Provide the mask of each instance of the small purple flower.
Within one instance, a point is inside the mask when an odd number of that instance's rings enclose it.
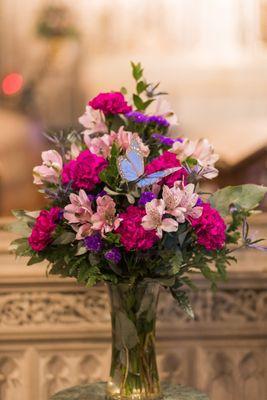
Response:
[[[163,135],[157,134],[153,134],[152,137],[156,140],[157,140],[163,144],[170,147],[176,142],[182,142],[184,141],[180,138],[174,139],[167,137]]]
[[[88,194],[87,196],[90,202],[92,202],[97,198],[92,194]]]
[[[151,201],[156,198],[156,196],[153,192],[149,192],[148,190],[148,192],[144,192],[142,193],[138,203],[139,206],[145,206],[145,204]]]
[[[131,111],[133,112],[128,112],[125,116],[132,121],[136,123],[144,124],[148,123],[149,117],[140,112],[136,111]]]
[[[97,194],[96,199],[100,197],[102,197],[108,194],[107,193],[105,190],[103,190]]]
[[[92,235],[85,238],[84,241],[85,247],[90,251],[97,253],[101,251],[103,246],[103,242],[99,233]]]
[[[203,205],[203,202],[201,198],[199,197],[197,201],[196,206],[200,206]]]
[[[118,264],[121,260],[121,254],[119,249],[115,247],[110,250],[107,251],[104,255],[104,256],[107,260],[112,262],[116,264]]]
[[[158,125],[164,127],[168,127],[170,125],[168,121],[163,117],[162,116],[152,115],[154,116],[150,116],[148,120],[148,123]]]

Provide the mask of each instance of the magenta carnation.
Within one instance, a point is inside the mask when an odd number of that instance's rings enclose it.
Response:
[[[145,214],[145,210],[135,206],[129,206],[125,213],[121,213],[119,216],[122,220],[120,226],[117,228],[116,233],[120,234],[120,241],[127,251],[134,250],[146,250],[152,247],[158,239],[158,237],[155,230],[146,231],[141,225],[142,219]]]
[[[58,207],[54,207],[49,210],[42,210],[37,218],[33,228],[30,236],[28,239],[29,244],[33,250],[38,252],[42,250],[51,242],[52,238],[52,234],[54,231],[60,218],[61,213],[61,209]]]
[[[163,154],[154,159],[146,166],[145,171],[148,174],[163,170],[170,168],[179,167],[181,167],[181,163],[177,159],[175,154],[168,151],[164,151]],[[183,180],[183,178],[185,181],[188,175],[187,171],[183,168],[181,168],[181,169],[170,175],[164,178],[160,183],[160,184],[164,184],[168,186],[168,187],[172,187],[176,181]]]
[[[89,191],[93,189],[98,184],[101,182],[99,175],[102,170],[106,168],[108,164],[106,160],[102,157],[96,155],[90,152],[90,150],[85,150],[81,152],[76,160],[72,160],[64,165],[62,175],[62,184],[68,184],[71,180],[73,189],[84,189]]]
[[[215,250],[220,249],[224,246],[226,238],[226,226],[224,221],[217,210],[211,207],[209,203],[204,203],[200,206],[204,208],[202,214],[198,219],[192,219],[191,224],[194,230],[197,235],[197,240],[199,244],[203,246],[208,250]]]
[[[112,114],[125,114],[131,111],[132,107],[128,105],[122,93],[118,92],[109,92],[107,93],[101,93],[99,94],[88,103],[93,109],[97,110],[101,110],[105,115]]]

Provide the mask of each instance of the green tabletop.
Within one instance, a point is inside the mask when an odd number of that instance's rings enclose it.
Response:
[[[95,383],[93,384],[85,385],[73,387],[62,391],[52,396],[50,400],[105,400],[105,383]],[[209,400],[206,395],[194,389],[178,385],[172,385],[164,383],[163,382],[162,387],[164,395],[164,400]]]

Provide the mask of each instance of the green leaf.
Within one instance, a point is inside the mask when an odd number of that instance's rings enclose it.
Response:
[[[44,261],[45,257],[44,255],[37,253],[33,255],[32,256],[27,263],[27,266],[33,265],[41,262]]]
[[[211,196],[209,200],[212,206],[218,210],[224,217],[230,214],[229,208],[232,204],[240,207],[244,210],[248,211],[256,208],[263,199],[265,194],[267,193],[267,187],[262,186],[253,184],[244,184],[246,185],[234,186],[229,186],[224,188],[217,191]]]
[[[192,319],[194,319],[194,312],[191,305],[190,301],[187,294],[184,291],[171,288],[171,293],[172,295],[178,303],[182,310]]]
[[[127,89],[125,87],[121,87],[120,92],[125,95],[127,94]]]
[[[19,209],[17,210],[12,210],[12,214],[18,219],[27,223],[34,223],[36,218],[39,214],[39,211],[35,212],[31,212]]]
[[[171,269],[171,274],[175,275],[180,271],[181,265],[183,261],[183,259],[182,254],[180,250],[177,250],[175,254],[170,260],[169,262],[172,268]]]
[[[119,310],[116,311],[115,320],[115,330],[116,332],[120,332],[121,334],[116,335],[115,341],[115,345],[118,350],[121,350],[126,348],[129,350],[136,346],[137,345],[139,341],[135,325],[134,324],[128,317],[125,313]]]
[[[31,229],[27,223],[23,221],[19,220],[6,226],[5,229],[6,230],[10,232],[15,233],[19,235],[21,235],[25,237],[30,235],[31,231]]]
[[[52,242],[53,245],[63,245],[71,243],[75,240],[75,233],[67,231],[65,231]]]
[[[135,80],[137,81],[141,78],[143,73],[143,69],[140,62],[136,64],[133,62],[131,62],[132,70],[132,74]]]
[[[31,255],[33,251],[30,246],[28,240],[28,238],[20,238],[11,242],[10,247],[9,245],[9,250],[15,253],[16,255],[21,256],[27,256]]]
[[[138,95],[144,92],[146,89],[148,85],[143,81],[139,81],[137,84],[136,88]]]
[[[79,256],[84,254],[88,252],[87,248],[82,244],[84,243],[79,243],[78,247],[77,248],[77,252],[76,250],[75,256]]]
[[[136,94],[133,94],[133,101],[136,108],[141,111],[145,109],[143,99],[142,101],[141,97]]]

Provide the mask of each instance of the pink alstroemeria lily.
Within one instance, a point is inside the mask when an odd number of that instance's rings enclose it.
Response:
[[[93,213],[91,206],[91,203],[85,191],[81,189],[79,192],[79,195],[73,194],[75,193],[70,194],[70,198],[71,204],[68,204],[64,209],[64,218],[70,223],[72,227],[77,233],[76,238],[80,240],[92,234],[93,230],[92,229],[92,225],[91,220]]]
[[[151,230],[156,229],[158,238],[162,238],[163,231],[168,232],[173,232],[177,231],[178,227],[178,222],[171,218],[164,218],[165,210],[165,203],[163,199],[155,199],[150,202],[146,204],[145,208],[146,210],[146,214],[142,220],[142,225],[145,230]]]
[[[181,202],[184,196],[184,192],[180,189],[178,185],[177,185],[172,188],[167,187],[169,186],[164,185],[163,190],[163,192],[162,196],[166,206],[166,209],[167,213],[172,215],[176,217],[176,219],[179,223],[183,223],[185,222],[185,218],[186,208],[181,205]]]
[[[202,214],[203,208],[200,206],[196,206],[199,197],[198,194],[194,192],[195,188],[194,184],[187,184],[183,189],[183,196],[180,203],[181,207],[185,208],[186,209],[185,216],[187,218],[191,218],[195,219],[199,218]],[[176,185],[177,186],[178,185],[177,181],[174,186]]]
[[[83,133],[91,135],[97,133],[107,133],[108,129],[105,123],[105,117],[103,113],[99,110],[94,110],[91,106],[87,105],[86,108],[85,112],[79,119],[80,124],[84,126],[86,129]]]
[[[61,172],[63,167],[63,163],[61,155],[55,150],[50,150],[42,152],[41,156],[43,161],[42,165],[34,167],[33,171],[34,181],[35,184],[40,185],[45,182],[54,183],[58,183]]]
[[[86,133],[84,136],[84,139],[85,143],[88,148],[92,153],[105,158],[105,159],[109,157],[111,151],[112,145],[116,136],[111,132],[111,134],[105,134],[101,136],[93,138],[89,137],[91,136]]]
[[[204,177],[208,179],[212,179],[218,175],[218,170],[213,166],[220,157],[214,151],[214,149],[207,139],[201,139],[196,141],[192,141],[188,139],[185,139],[181,142],[175,142],[172,147],[170,151],[177,155],[177,159],[183,162],[189,157],[197,160],[198,164],[197,168],[194,169],[197,174]]]
[[[116,205],[112,198],[108,195],[101,196],[103,197],[98,197],[97,202],[97,212],[93,215],[91,220],[93,225],[92,226],[92,230],[100,231],[103,236],[107,233],[118,228],[121,220],[116,215]]]

